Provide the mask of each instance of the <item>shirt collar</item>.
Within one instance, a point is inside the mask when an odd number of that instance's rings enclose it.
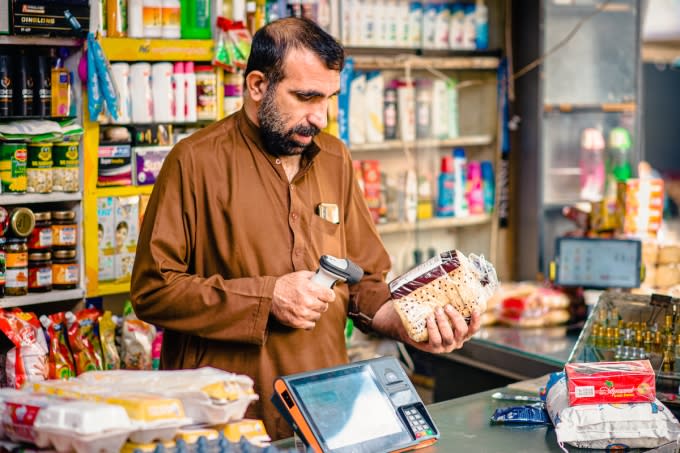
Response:
[[[267,152],[264,146],[261,136],[259,127],[254,124],[245,112],[244,106],[238,113],[238,117],[240,128],[249,140],[251,140],[267,157],[271,161],[275,161],[276,157]],[[309,167],[313,161],[314,157],[321,151],[317,143],[317,138],[315,137],[305,151],[302,156],[300,168],[301,172]]]

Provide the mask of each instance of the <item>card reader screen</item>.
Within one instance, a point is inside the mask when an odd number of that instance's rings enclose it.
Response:
[[[308,415],[315,426],[322,441],[333,452],[354,451],[363,451],[363,447],[376,448],[374,441],[381,438],[389,445],[411,439],[390,402],[377,386],[374,376],[368,367],[363,366],[346,370],[330,375],[323,375],[304,378],[294,383],[293,389],[299,400],[303,402]],[[348,448],[351,444],[355,447]]]
[[[558,247],[558,272],[556,283],[567,286],[580,286],[594,288],[634,288],[640,285],[640,242],[631,240],[560,238],[557,243]]]

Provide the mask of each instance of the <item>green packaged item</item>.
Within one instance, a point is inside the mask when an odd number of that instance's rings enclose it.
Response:
[[[53,163],[52,158],[52,143],[30,143],[27,147],[28,151],[27,166],[27,192],[32,193],[48,193],[52,192],[53,181],[52,172],[52,167]]]
[[[27,162],[27,147],[25,143],[15,143],[5,142],[0,145],[0,179],[2,187],[2,193],[25,193],[27,186],[26,164]]]
[[[53,163],[53,190],[60,192],[77,192],[80,190],[79,179],[79,146],[78,142],[62,142],[54,144],[52,151]]]

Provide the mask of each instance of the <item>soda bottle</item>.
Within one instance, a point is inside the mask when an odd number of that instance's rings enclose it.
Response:
[[[605,161],[604,157],[605,143],[602,132],[596,128],[587,128],[582,131],[581,140],[580,163],[581,176],[580,179],[580,198],[587,201],[598,201],[603,200],[605,184]]]

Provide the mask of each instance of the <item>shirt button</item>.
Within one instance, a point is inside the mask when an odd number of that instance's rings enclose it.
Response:
[[[292,184],[288,187],[290,187],[290,190],[294,190],[295,188],[296,187]]]
[[[293,213],[291,216],[293,220],[297,220],[298,219],[298,215],[297,213]]]
[[[277,163],[275,164],[281,164],[281,160],[277,158],[275,162]]]

